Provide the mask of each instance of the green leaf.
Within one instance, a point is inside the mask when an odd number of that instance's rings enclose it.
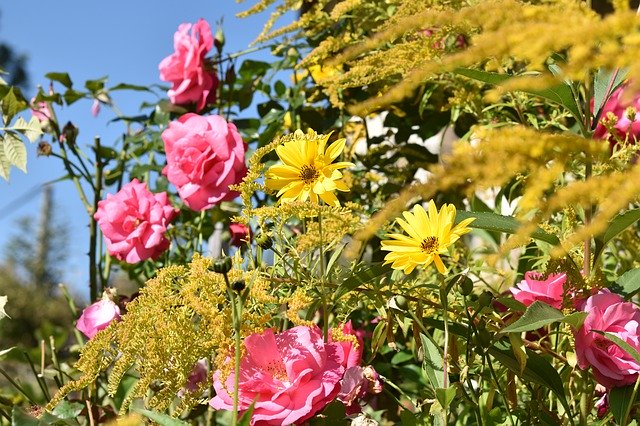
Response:
[[[0,358],[4,357],[7,354],[17,348],[14,346],[7,349],[1,350],[0,351]]]
[[[597,330],[590,330],[593,332],[597,333],[606,337],[612,342],[618,346],[622,349],[635,360],[635,362],[640,364],[640,354],[637,350],[615,334],[608,332],[604,332]]]
[[[106,76],[101,78],[93,80],[88,80],[85,82],[85,86],[90,92],[94,93],[103,89],[104,87],[104,83],[106,82],[107,78]]]
[[[517,90],[536,96],[541,97],[565,107],[575,118],[579,119],[581,115],[580,110],[576,102],[571,89],[568,84],[562,83],[546,89],[538,90]],[[509,80],[518,76],[483,71],[475,69],[465,68],[457,68],[453,72],[467,77],[493,85],[499,85]]]
[[[566,398],[562,380],[558,373],[546,359],[531,350],[526,349],[527,363],[523,372],[521,374],[519,364],[511,350],[503,349],[494,346],[488,349],[489,353],[504,366],[520,377],[525,381],[529,381],[544,386],[552,391],[568,413],[570,410]]]
[[[579,329],[583,324],[588,314],[587,312],[575,312],[566,316],[561,321],[570,325],[576,329]]]
[[[11,165],[16,167],[26,173],[27,159],[27,153],[25,145],[21,139],[11,132],[7,132],[3,143],[4,147],[4,154]]]
[[[13,129],[22,133],[27,137],[30,142],[33,142],[38,139],[43,132],[42,132],[39,120],[35,117],[31,117],[30,121],[26,122],[21,116],[16,121],[11,127]]]
[[[622,296],[627,300],[629,299],[640,290],[640,268],[636,268],[627,271],[621,276],[617,279],[613,285],[609,286],[609,289],[613,292],[618,294]]]
[[[52,411],[51,414],[61,419],[75,419],[78,417],[85,407],[84,405],[78,402],[71,402],[66,400],[62,400]]]
[[[249,426],[253,412],[255,408],[255,400],[254,400],[247,410],[244,412],[238,421],[238,426]]]
[[[131,410],[139,413],[152,420],[161,426],[189,426],[189,423],[180,420],[172,417],[168,415],[154,411],[137,408],[133,408]]]
[[[622,214],[618,215],[611,220],[603,236],[603,240],[605,244],[611,240],[620,233],[637,221],[640,220],[640,209],[634,209],[626,212]]]
[[[129,84],[125,83],[120,83],[108,89],[110,91],[124,90],[141,91],[149,92],[153,93],[153,91],[149,88],[145,86]]]
[[[521,224],[515,217],[509,216],[505,216],[490,212],[471,212],[458,210],[455,221],[457,223],[468,218],[474,217],[476,219],[468,226],[472,228],[481,229],[490,231],[501,232],[512,234],[516,233]],[[559,240],[557,236],[550,234],[538,227],[531,235],[532,238],[554,245],[559,245]]]
[[[435,388],[436,397],[441,406],[446,410],[455,397],[456,395],[456,388],[452,386],[447,388]]]
[[[51,80],[59,82],[68,88],[71,88],[72,84],[72,82],[68,73],[58,72],[51,72],[46,74],[45,73],[45,77]]]
[[[593,120],[594,126],[598,122],[602,114],[602,109],[611,95],[625,80],[628,74],[628,69],[616,69],[612,71],[601,67],[597,72],[594,79],[594,110],[595,114]]]
[[[0,296],[0,319],[7,317],[10,317],[6,314],[5,310],[5,307],[8,299],[7,296]]]
[[[45,424],[41,422],[36,418],[31,416],[22,410],[19,406],[15,405],[12,410],[11,421],[11,426],[38,426]]]
[[[619,387],[615,387],[609,390],[608,399],[610,409],[616,421],[616,423],[620,425],[625,424],[631,407],[634,402],[634,385],[628,385],[630,386]]]
[[[84,98],[85,94],[82,92],[80,92],[70,88],[63,94],[64,99],[67,104],[67,105],[71,105],[80,99]]]
[[[374,264],[369,267],[355,271],[339,285],[334,295],[334,301],[336,301],[349,292],[361,285],[370,283],[381,276],[389,273],[391,270],[390,266],[379,263],[378,264]]]
[[[5,144],[4,139],[0,136],[0,177],[8,181],[9,179],[10,171],[11,167],[11,163],[8,159],[5,153]]]
[[[2,100],[1,104],[2,106],[2,113],[4,117],[4,121],[7,125],[18,112],[24,109],[20,101],[14,92],[14,88],[12,86]]]
[[[376,353],[381,348],[384,343],[386,339],[387,328],[388,324],[386,321],[380,321],[376,326],[372,334],[371,343],[371,353]]]
[[[549,305],[539,301],[536,301],[529,306],[521,318],[520,318],[513,323],[501,330],[502,333],[516,333],[535,330],[551,323],[561,321],[564,317],[561,311],[554,308]]]
[[[406,426],[416,426],[417,424],[416,414],[415,414],[410,411],[406,409],[403,409],[400,413],[401,425]]]
[[[444,386],[444,367],[443,358],[438,346],[427,336],[421,333],[420,337],[424,353],[423,364],[423,368],[429,381],[434,389],[443,388]]]
[[[520,366],[520,374],[523,374],[527,362],[527,358],[526,349],[524,345],[523,340],[520,333],[509,333],[509,339],[514,355]]]

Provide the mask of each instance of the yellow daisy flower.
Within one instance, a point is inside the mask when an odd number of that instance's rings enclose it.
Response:
[[[454,227],[456,208],[450,204],[446,204],[438,211],[432,199],[428,206],[428,214],[420,204],[413,206],[413,212],[403,212],[404,220],[398,217],[397,222],[408,235],[393,233],[386,236],[391,239],[380,242],[382,250],[389,251],[385,258],[385,264],[391,263],[393,269],[403,270],[405,274],[411,273],[417,265],[427,266],[433,262],[441,274],[448,273],[439,255],[447,253],[448,247],[455,243],[462,235],[471,231],[467,226],[476,218],[467,218]]]
[[[348,191],[348,187],[342,180],[342,173],[338,170],[355,165],[350,162],[343,162],[331,163],[343,152],[345,145],[345,139],[338,139],[326,148],[326,145],[330,135],[317,134],[311,129],[306,135],[298,129],[294,134],[283,137],[284,142],[276,148],[276,153],[284,164],[271,166],[265,174],[265,184],[267,188],[278,191],[277,195],[281,202],[302,201],[310,200],[314,203],[318,203],[320,199],[329,205],[340,206],[333,190]]]

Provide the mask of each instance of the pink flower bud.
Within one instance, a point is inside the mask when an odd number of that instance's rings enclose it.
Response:
[[[120,309],[110,298],[104,298],[103,299],[85,308],[77,322],[76,328],[84,334],[91,340],[99,331],[105,329],[111,322],[120,320]]]

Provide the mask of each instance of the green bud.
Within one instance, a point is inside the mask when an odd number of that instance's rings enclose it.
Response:
[[[467,296],[471,294],[474,286],[472,281],[467,275],[461,277],[458,281],[459,291],[463,296]]]
[[[408,307],[408,303],[407,298],[401,295],[396,295],[398,296],[394,296],[394,299],[397,307],[401,310],[406,311]]]
[[[492,293],[488,291],[484,291],[479,295],[478,300],[478,310],[479,310],[490,305],[493,299],[493,295]]]
[[[232,260],[230,257],[226,256],[221,258],[216,259],[213,263],[213,271],[217,273],[225,274],[231,270],[232,264]]]
[[[490,347],[492,343],[491,340],[491,335],[487,330],[486,328],[481,328],[483,329],[479,329],[477,334],[476,335],[475,341],[477,345],[485,349]]]
[[[270,235],[263,233],[261,233],[256,236],[255,240],[258,246],[259,246],[263,249],[266,250],[270,249],[272,247],[273,243],[272,239]]]
[[[239,292],[245,289],[246,285],[244,280],[237,280],[233,282],[231,286],[233,290]]]

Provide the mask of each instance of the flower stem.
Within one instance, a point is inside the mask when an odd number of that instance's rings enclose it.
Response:
[[[448,307],[446,290],[446,286],[444,282],[444,278],[440,277],[441,282],[440,289],[440,296],[442,305],[443,313],[444,335],[443,363],[443,387],[446,388],[448,387],[448,346],[449,340],[448,317]]]
[[[95,167],[96,173],[94,189],[94,197],[93,204],[89,213],[90,219],[89,227],[90,231],[89,256],[89,268],[90,290],[90,302],[96,301],[99,293],[105,288],[106,283],[102,282],[99,290],[98,287],[98,277],[96,253],[97,239],[97,224],[94,215],[98,208],[98,204],[101,199],[102,185],[102,171],[103,165],[100,156],[100,138],[96,137],[94,142],[95,158]]]
[[[327,293],[325,283],[325,263],[323,242],[322,221],[322,213],[321,206],[319,206],[318,213],[318,229],[320,242],[319,253],[320,257],[321,283],[323,318],[323,331],[324,339],[325,343],[328,343],[328,325],[329,315],[327,299]]]
[[[233,399],[232,422],[232,426],[236,426],[238,421],[239,377],[241,354],[241,337],[240,332],[242,305],[242,298],[236,296],[229,281],[227,273],[223,274],[230,300],[232,312],[232,320],[234,332],[234,382]]]

